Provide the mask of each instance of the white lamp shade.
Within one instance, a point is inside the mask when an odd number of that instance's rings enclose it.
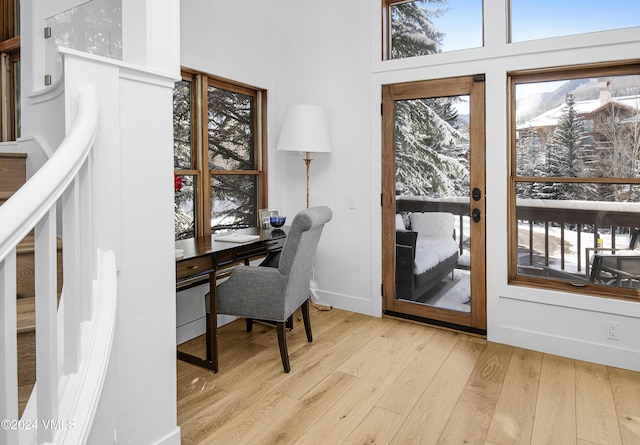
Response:
[[[331,152],[331,140],[328,117],[325,108],[321,106],[296,104],[287,106],[282,125],[277,146],[278,150],[306,152]]]

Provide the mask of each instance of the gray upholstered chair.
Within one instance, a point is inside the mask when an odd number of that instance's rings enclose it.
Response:
[[[276,267],[252,266],[240,266],[234,269],[229,278],[218,286],[216,292],[218,313],[239,316],[247,318],[247,332],[251,331],[252,319],[270,321],[276,324],[281,357],[285,373],[289,373],[290,367],[286,339],[286,320],[301,306],[307,339],[312,342],[312,335],[309,314],[309,304],[311,271],[317,246],[325,223],[331,220],[332,212],[330,208],[322,206],[303,210],[295,216],[288,231],[286,239]],[[208,294],[206,300],[207,313],[211,312]]]

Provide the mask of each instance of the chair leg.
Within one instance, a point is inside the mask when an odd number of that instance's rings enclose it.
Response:
[[[306,334],[308,342],[312,342],[313,340],[310,320],[309,307],[309,300],[307,299],[302,305],[302,312],[305,329]]]
[[[290,372],[290,366],[287,346],[286,339],[286,322],[277,322],[277,331],[280,353],[285,374]]]
[[[248,332],[252,332],[253,323],[253,319],[249,318],[246,318],[246,331]]]

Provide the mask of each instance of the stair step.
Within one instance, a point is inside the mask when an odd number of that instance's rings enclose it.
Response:
[[[0,200],[6,200],[26,182],[26,161],[27,155],[23,153],[0,153],[0,177],[2,177],[2,181],[0,181]]]
[[[33,231],[19,243],[16,249],[17,257],[17,269],[16,273],[17,285],[17,299],[35,297],[34,259],[34,240]],[[57,277],[58,293],[61,293],[62,283],[62,242],[60,238],[57,241],[57,257],[58,269]]]
[[[18,372],[18,408],[20,417],[32,392],[36,379],[35,313],[34,264],[33,254],[34,250],[34,237],[32,232],[23,239],[16,248],[17,260],[16,276],[17,280],[17,298],[16,302],[17,328]],[[0,153],[0,205],[10,198],[26,181],[26,154]],[[58,276],[58,302],[60,296],[62,281],[61,267],[59,267]],[[58,264],[61,265],[61,241],[58,239]]]

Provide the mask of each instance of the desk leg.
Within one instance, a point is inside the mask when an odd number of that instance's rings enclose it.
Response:
[[[210,313],[206,314],[207,334],[205,339],[206,343],[206,358],[204,358],[178,350],[177,353],[177,358],[183,361],[211,370],[216,374],[219,368],[218,363],[217,325],[217,301],[215,297],[216,285],[216,273],[212,272],[209,277],[210,289]]]
[[[209,334],[206,339],[206,349],[207,359],[212,365],[213,372],[218,372],[218,354],[217,331],[217,310],[216,287],[216,271],[210,273],[210,277],[209,281],[210,285],[210,313],[208,315],[206,322],[208,323],[207,330]]]

